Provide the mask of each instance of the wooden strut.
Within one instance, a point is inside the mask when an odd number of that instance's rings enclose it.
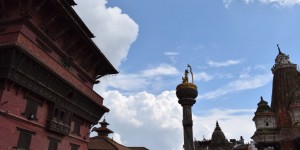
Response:
[[[71,48],[72,47],[75,45],[76,45],[76,44],[80,39],[80,37],[76,34],[75,34],[71,37],[73,38],[69,38],[71,39],[66,42],[67,44],[68,42],[67,46],[62,49],[67,53],[68,53],[68,52]]]
[[[6,16],[6,9],[4,0],[0,0],[0,14],[1,16],[0,17],[5,16]]]
[[[36,7],[34,11],[34,14],[39,11],[42,6],[43,8],[43,6],[47,1],[48,0],[44,0],[40,2]]]
[[[55,35],[54,36],[52,39],[54,41],[55,41],[63,34],[67,31],[68,27],[66,24],[64,25],[63,25],[62,29],[59,31],[61,32],[59,32]]]

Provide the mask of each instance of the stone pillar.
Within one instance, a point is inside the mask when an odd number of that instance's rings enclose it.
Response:
[[[181,83],[183,84],[179,84],[176,89],[176,94],[179,100],[178,101],[179,105],[180,103],[183,109],[183,119],[182,124],[183,122],[184,140],[184,150],[194,150],[193,137],[193,130],[192,125],[193,127],[192,114],[192,108],[193,104],[197,101],[195,99],[197,96],[198,95],[197,88],[193,83]]]

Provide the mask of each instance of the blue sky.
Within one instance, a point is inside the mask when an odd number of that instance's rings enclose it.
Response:
[[[145,146],[152,150],[180,149],[183,143],[181,122],[182,116],[181,108],[175,95],[175,88],[180,82],[188,63],[192,66],[199,94],[196,103],[193,107],[194,129],[194,137],[201,140],[203,136],[210,138],[217,119],[227,139],[238,138],[242,135],[248,142],[253,134],[255,127],[252,119],[261,95],[270,103],[272,87],[272,74],[271,70],[275,58],[278,53],[276,45],[279,44],[282,51],[290,56],[291,62],[299,64],[299,44],[300,26],[300,0],[179,0],[108,0],[90,0],[82,1],[78,0],[74,8],[96,37],[94,41],[113,64],[121,72],[117,75],[104,77],[99,84],[93,88],[105,98],[104,104],[112,110],[106,116],[110,129],[115,130],[114,139],[125,145],[132,146]]]

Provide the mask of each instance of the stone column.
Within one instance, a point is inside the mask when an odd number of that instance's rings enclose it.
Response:
[[[184,150],[194,150],[193,137],[193,130],[192,125],[193,127],[192,114],[192,109],[193,103],[194,105],[196,101],[195,99],[197,96],[198,95],[197,88],[194,84],[190,83],[181,83],[183,84],[179,84],[176,89],[176,94],[179,100],[178,101],[179,105],[180,103],[183,109],[183,120],[182,120],[184,135]]]

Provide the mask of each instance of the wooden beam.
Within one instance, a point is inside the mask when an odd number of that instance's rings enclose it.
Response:
[[[43,1],[39,1],[41,2],[35,7],[34,14],[40,10],[42,6],[43,8],[44,4],[48,1],[46,0],[41,0]]]
[[[58,11],[54,11],[53,13],[49,15],[49,17],[44,20],[44,24],[40,27],[45,33],[48,31],[48,28],[51,24],[53,22],[57,19],[58,15]]]
[[[5,5],[5,1],[4,0],[0,0],[0,17],[8,17],[6,15],[7,11]]]
[[[91,53],[90,56],[85,60],[87,60],[86,63],[86,70],[88,73],[93,66],[94,66],[93,61],[92,57],[93,58],[92,56],[95,56],[93,54],[95,53]]]
[[[79,56],[82,56],[78,54],[82,54],[84,51],[85,50],[87,49],[82,49],[77,55],[74,59],[74,60],[78,61]]]
[[[67,53],[70,49],[71,48],[80,40],[80,36],[79,38],[78,34],[75,34],[71,37],[73,38],[69,38],[71,39],[65,42],[68,43],[66,46],[64,46],[63,50]]]
[[[27,2],[27,6],[24,2],[23,4],[24,0],[18,0],[19,7],[21,11],[21,15],[24,16],[31,16],[30,12],[32,5],[32,0],[28,0],[24,1]]]
[[[82,46],[76,50],[78,51],[74,52],[75,50],[72,51],[72,53],[70,53],[70,56],[74,58],[77,58],[78,54],[86,47],[84,45],[80,45]]]
[[[56,34],[54,36],[52,39],[54,41],[56,41],[58,38],[59,37],[67,31],[68,27],[66,24],[64,24],[61,30]]]
[[[32,7],[32,0],[28,0],[27,7],[26,5],[25,11],[28,13],[30,13],[30,10],[33,10],[31,9]]]
[[[94,65],[90,65],[90,69],[89,67],[87,71],[89,72],[91,70],[96,68],[96,66],[101,62],[96,63],[95,61],[94,63],[91,63]]]

